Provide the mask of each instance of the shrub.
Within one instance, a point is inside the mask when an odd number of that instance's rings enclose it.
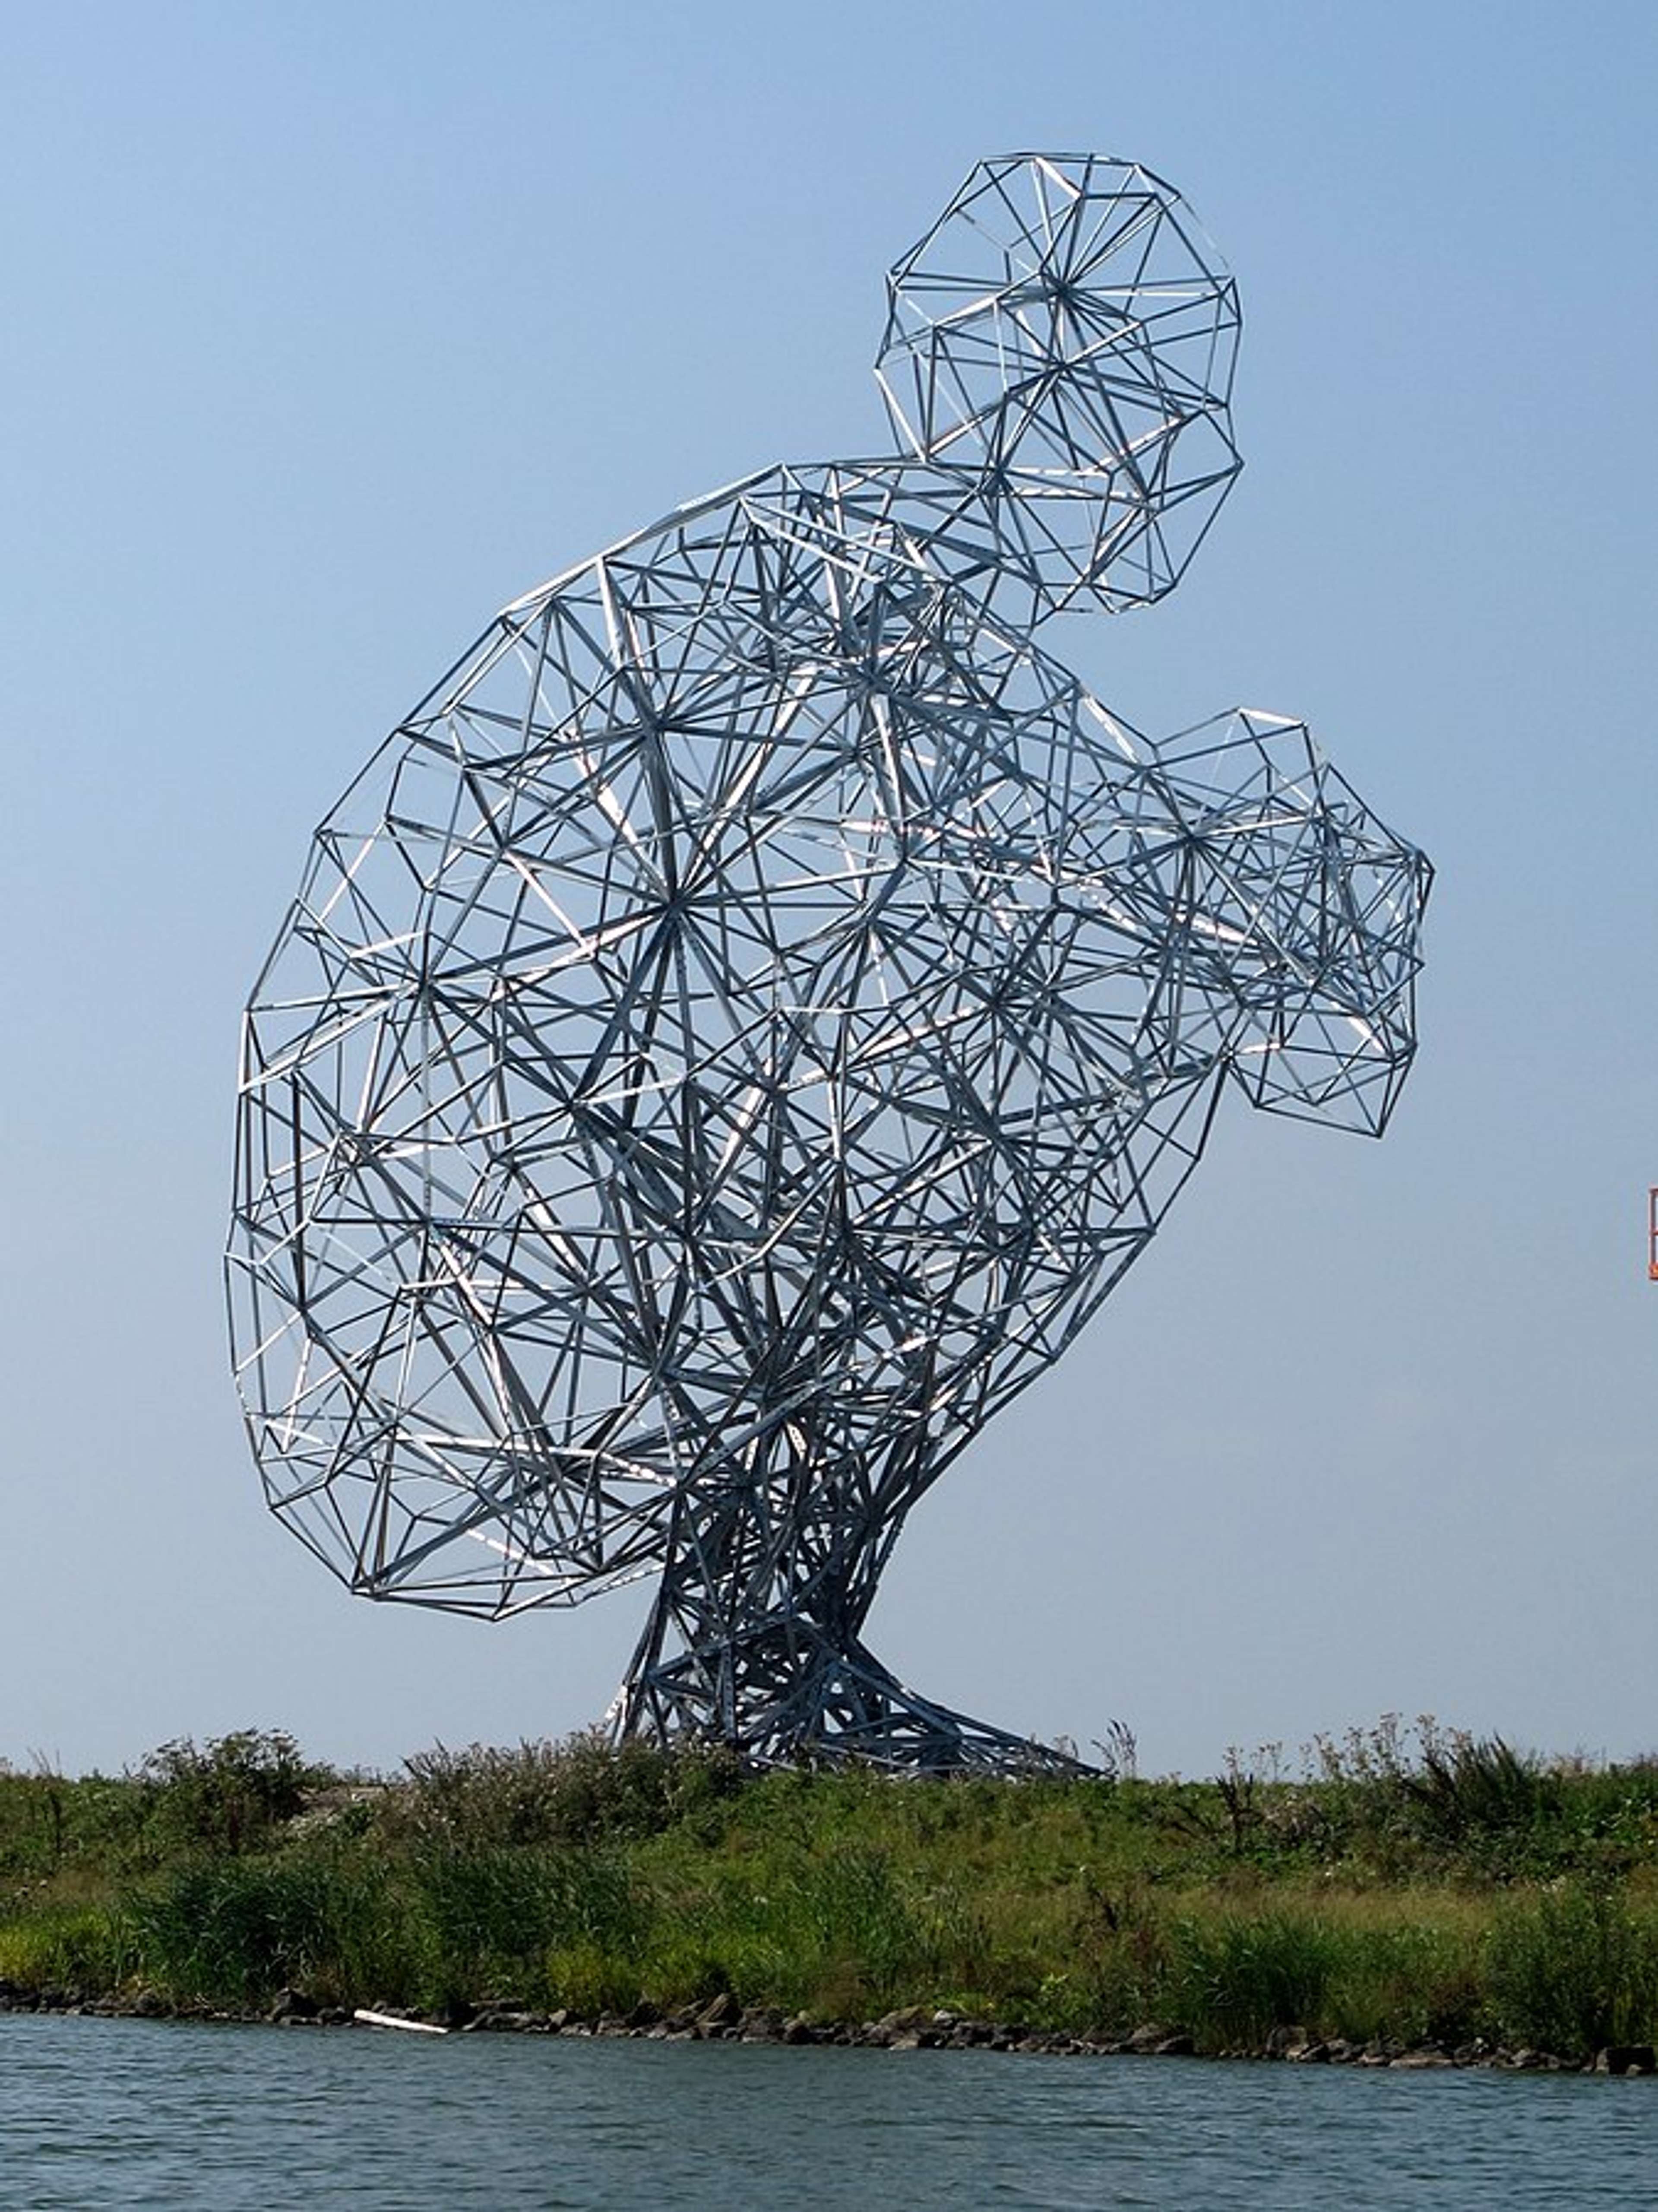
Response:
[[[1611,2043],[1651,2040],[1658,2028],[1658,1925],[1603,1889],[1576,1885],[1509,1907],[1496,1920],[1485,1948],[1486,2001],[1494,2031],[1505,2041],[1580,2057]]]
[[[160,1855],[179,1849],[235,1855],[258,1847],[302,1809],[308,1792],[332,1778],[328,1770],[307,1762],[294,1739],[282,1731],[241,1730],[212,1740],[200,1749],[188,1737],[165,1744],[149,1755],[137,1771],[138,1796],[134,1808],[153,1850]]]
[[[568,1844],[642,1838],[659,1832],[682,1816],[733,1792],[741,1771],[731,1756],[714,1749],[662,1749],[632,1739],[617,1746],[596,1729],[574,1735],[561,1743],[525,1741],[513,1750],[475,1745],[453,1752],[440,1744],[404,1761],[410,1781],[385,1809],[386,1825],[410,1839],[462,1848]]]
[[[1562,1793],[1560,1778],[1516,1753],[1498,1736],[1485,1740],[1455,1736],[1425,1741],[1420,1771],[1401,1775],[1397,1784],[1414,1818],[1413,1825],[1426,1839],[1454,1849],[1521,1838],[1560,1814]]]

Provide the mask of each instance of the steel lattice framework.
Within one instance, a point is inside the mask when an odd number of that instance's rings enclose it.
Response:
[[[656,1576],[654,1604],[618,1704],[623,1731],[723,1738],[756,1758],[861,1756],[897,1767],[1016,1766],[1057,1758],[901,1686],[860,1641],[879,1576],[908,1510],[1002,1404],[1056,1360],[1145,1245],[1193,1167],[1229,1083],[1260,1106],[1380,1133],[1410,1062],[1425,860],[1380,825],[1294,720],[1244,711],[1155,744],[1105,710],[1033,635],[1057,610],[1149,602],[1174,584],[1240,465],[1229,428],[1236,290],[1175,194],[1142,168],[1094,157],[1018,156],[983,164],[892,277],[878,373],[902,450],[869,461],[775,467],[692,505],[513,604],[386,742],[328,818],[246,1017],[230,1281],[237,1372],[273,1508],[357,1592],[498,1615]]]

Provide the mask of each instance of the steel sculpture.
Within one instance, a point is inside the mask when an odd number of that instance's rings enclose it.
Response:
[[[892,276],[878,374],[902,450],[878,459],[774,467],[684,508],[512,605],[388,739],[328,818],[246,1017],[230,1279],[236,1362],[253,1446],[274,1510],[358,1593],[499,1615],[655,1576],[654,1601],[616,1708],[623,1733],[724,1739],[756,1759],[862,1758],[899,1769],[1013,1768],[1063,1760],[914,1694],[861,1642],[879,1576],[909,1510],[1001,1406],[1057,1359],[1146,1244],[1193,1166],[1228,1085],[1260,1107],[1381,1133],[1410,1062],[1425,860],[1380,824],[1293,720],[1245,711],[1155,743],[1105,710],[1033,635],[1056,611],[1148,603],[1174,585],[1238,469],[1228,408],[1238,312],[1234,285],[1173,191],[1132,163],[1025,155],[984,163]]]

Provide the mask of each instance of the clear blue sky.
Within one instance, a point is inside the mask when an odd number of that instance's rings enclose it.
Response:
[[[1069,626],[1061,647],[1107,702],[1156,732],[1239,702],[1306,715],[1359,789],[1438,863],[1418,1067],[1382,1146],[1234,1109],[1159,1241],[1064,1364],[989,1430],[911,1522],[871,1626],[874,1648],[920,1689],[1003,1723],[1086,1740],[1124,1717],[1149,1768],[1212,1771],[1226,1748],[1420,1710],[1534,1746],[1628,1753],[1658,1746],[1654,1377],[1658,1290],[1644,1281],[1644,1191],[1658,1176],[1654,685],[1658,14],[1645,5],[842,4],[71,5],[0,16],[5,222],[0,235],[0,633],[5,857],[0,1114],[0,1756],[115,1767],[168,1736],[280,1724],[332,1758],[386,1764],[425,1742],[563,1732],[603,1710],[637,1626],[638,1593],[495,1628],[351,1601],[264,1516],[227,1370],[220,1290],[239,1011],[323,814],[375,743],[504,600],[676,502],[757,465],[873,445],[882,273],[983,154],[1045,144],[1140,158],[1191,198],[1238,274],[1247,317],[1236,420],[1247,472],[1183,586],[1161,609]]]

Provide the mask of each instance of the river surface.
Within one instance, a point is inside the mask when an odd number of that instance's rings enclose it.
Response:
[[[488,2036],[464,2037],[0,2015],[0,2207],[6,2212],[201,2206],[224,2212],[349,2203],[359,2212],[441,2208],[673,2208],[678,2212],[838,2208],[1145,2207],[1165,2212],[1449,2207],[1650,2211],[1658,2203],[1658,2080],[1350,2069],[1148,2058],[1097,2059]]]

